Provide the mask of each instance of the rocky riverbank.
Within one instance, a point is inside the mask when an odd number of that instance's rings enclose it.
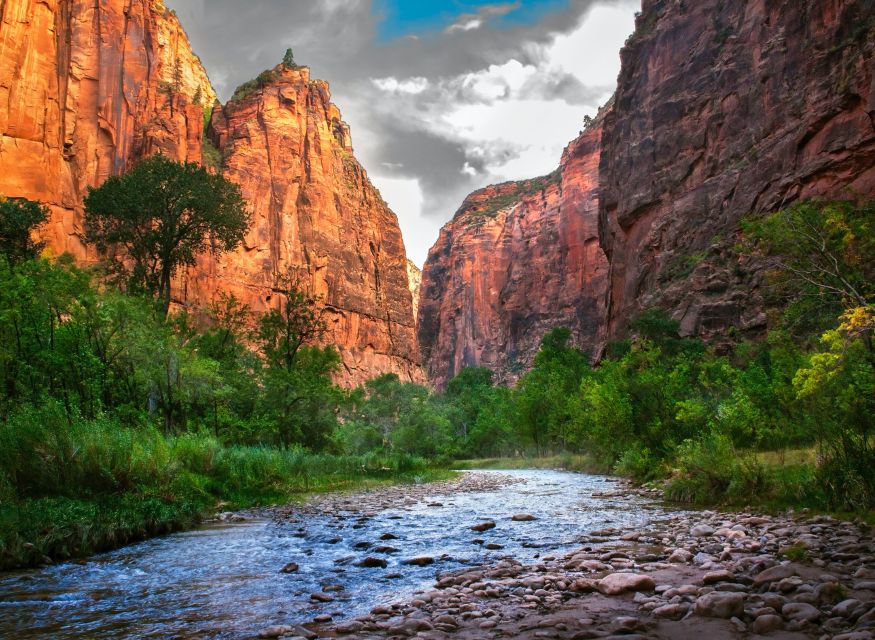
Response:
[[[534,564],[524,564],[508,556],[492,564],[437,574],[434,587],[405,602],[375,608],[372,613],[331,625],[327,616],[317,617],[309,628],[278,627],[262,630],[261,637],[421,638],[426,640],[492,638],[552,638],[564,640],[591,638],[710,638],[833,638],[837,640],[861,640],[875,638],[875,544],[868,526],[821,516],[792,515],[775,516],[708,511],[679,513],[653,519],[646,527],[634,529],[606,529],[589,531],[582,548],[556,557],[546,556]],[[331,508],[358,508],[361,513],[417,498],[402,491],[397,496],[377,492],[367,498],[325,497]],[[503,520],[485,528],[481,522],[471,522],[472,537],[501,544]],[[471,488],[494,480],[476,476],[455,486]]]

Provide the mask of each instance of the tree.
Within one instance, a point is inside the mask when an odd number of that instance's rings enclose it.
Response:
[[[13,266],[25,260],[36,257],[44,243],[35,242],[31,236],[32,231],[44,223],[48,216],[48,209],[43,205],[24,199],[0,199],[0,252],[5,255],[9,264]]]
[[[283,62],[283,66],[287,69],[293,69],[296,65],[294,58],[293,50],[289,47],[284,54]]]
[[[230,251],[240,244],[250,223],[250,217],[238,186],[219,175],[214,175],[194,163],[176,163],[160,155],[142,161],[127,174],[110,178],[97,189],[91,188],[85,200],[85,224],[87,240],[109,255],[113,267],[118,273],[127,277],[130,289],[158,296],[166,316],[171,301],[171,279],[180,267],[195,265],[196,255],[210,249],[216,253]]]
[[[338,391],[332,383],[331,376],[340,364],[340,358],[334,346],[319,347],[318,343],[327,331],[324,312],[317,299],[304,292],[288,277],[278,285],[283,299],[281,307],[264,314],[260,320],[258,330],[258,342],[265,361],[263,405],[269,422],[273,424],[277,438],[284,445],[298,443],[318,449],[325,445],[336,422],[335,408],[339,399]]]
[[[790,318],[794,324],[810,328],[816,332],[832,324],[838,314],[856,308],[871,308],[875,300],[875,204],[856,205],[850,202],[805,201],[760,219],[746,221],[743,225],[748,248],[771,258],[775,268],[771,275],[771,283],[782,295],[789,306],[785,318]]]

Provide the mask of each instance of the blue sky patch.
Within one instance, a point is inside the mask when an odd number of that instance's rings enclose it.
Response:
[[[463,14],[474,14],[485,5],[505,4],[504,0],[374,0],[375,9],[382,17],[379,28],[380,39],[386,41],[410,35],[418,35],[441,30],[452,24]],[[569,8],[570,0],[520,0],[520,6],[501,18],[492,18],[489,23],[501,26],[537,23],[545,14]]]

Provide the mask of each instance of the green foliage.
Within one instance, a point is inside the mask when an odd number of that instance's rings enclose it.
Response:
[[[124,176],[112,176],[96,189],[90,188],[85,200],[85,224],[87,239],[107,255],[114,272],[125,275],[130,290],[158,296],[165,312],[169,310],[171,279],[180,267],[195,265],[196,255],[209,249],[215,252],[229,251],[238,246],[250,224],[250,217],[238,186],[217,174],[212,174],[194,163],[179,164],[159,155],[144,160]]]
[[[236,88],[231,100],[233,102],[238,102],[243,100],[272,83],[279,77],[275,70],[265,70],[258,75],[254,80],[247,81]]]
[[[294,58],[293,50],[289,47],[285,52],[282,63],[286,69],[293,69],[297,67]]]
[[[37,256],[44,244],[33,241],[32,233],[48,219],[48,208],[39,204],[25,199],[9,199],[0,197],[0,253],[9,265],[14,265]]]
[[[830,202],[806,201],[759,219],[749,219],[744,222],[745,248],[771,258],[775,266],[768,281],[773,290],[773,300],[785,309],[784,322],[798,335],[809,335],[827,330],[842,311],[860,307],[871,307],[875,301],[875,203],[856,205],[849,202]]]

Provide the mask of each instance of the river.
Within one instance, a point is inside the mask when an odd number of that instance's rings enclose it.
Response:
[[[236,524],[211,524],[196,530],[164,536],[92,557],[82,563],[65,563],[28,571],[0,574],[0,637],[7,638],[247,638],[267,625],[307,623],[320,614],[333,615],[335,621],[368,611],[376,605],[405,599],[432,585],[437,573],[489,562],[509,554],[524,563],[549,555],[557,555],[593,541],[586,536],[595,529],[637,527],[666,513],[657,505],[633,495],[593,496],[615,488],[611,478],[557,471],[474,471],[514,476],[519,481],[492,491],[428,496],[415,504],[386,509],[365,520],[353,514],[310,514],[295,523],[258,519]],[[360,568],[354,565],[381,545],[395,547],[397,552],[382,552],[387,568]],[[328,588],[335,600],[324,604],[312,603],[310,594]],[[470,527],[485,518],[494,519],[497,528],[475,534]],[[420,556],[431,556],[437,561],[429,566],[409,566],[403,561]],[[528,522],[511,522],[512,514],[527,513],[538,519]],[[286,574],[279,571],[290,561],[299,564],[299,571]],[[397,537],[383,542],[384,533]]]

